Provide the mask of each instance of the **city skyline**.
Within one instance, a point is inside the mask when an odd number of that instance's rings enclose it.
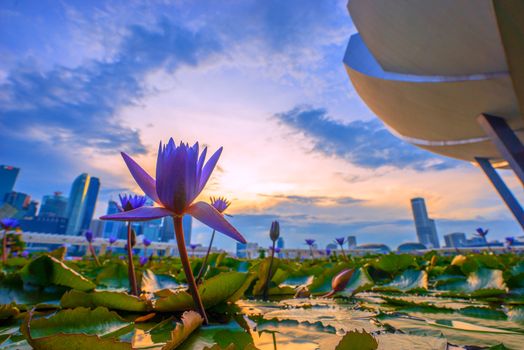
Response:
[[[231,221],[252,241],[265,242],[271,220],[280,219],[287,246],[301,246],[304,238],[314,238],[324,246],[335,237],[355,235],[360,243],[383,242],[391,246],[417,241],[409,200],[416,197],[425,197],[443,243],[443,235],[454,232],[473,233],[477,226],[489,227],[492,240],[523,234],[480,171],[470,164],[428,153],[395,138],[363,103],[347,79],[341,59],[350,35],[356,31],[345,9],[345,1],[292,3],[268,2],[230,6],[209,3],[205,6],[168,4],[149,6],[141,4],[91,2],[81,5],[46,3],[37,4],[7,3],[2,6],[0,48],[5,58],[0,64],[2,99],[0,126],[9,132],[0,141],[0,163],[21,168],[15,189],[39,200],[57,190],[66,193],[75,177],[84,172],[101,179],[102,185],[96,208],[95,218],[106,212],[108,200],[122,193],[139,189],[128,174],[118,152],[128,151],[153,175],[157,143],[172,137],[177,141],[200,142],[214,149],[224,145],[223,155],[202,199],[221,194],[232,200]],[[212,230],[194,221],[193,241],[206,245]],[[502,175],[519,198],[523,198],[522,186],[503,170]],[[219,236],[217,246],[234,250],[234,242]],[[300,21],[303,31],[291,25]]]

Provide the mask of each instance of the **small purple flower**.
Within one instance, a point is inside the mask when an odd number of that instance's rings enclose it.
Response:
[[[489,229],[487,229],[485,230],[479,227],[479,228],[476,229],[476,231],[478,235],[479,236],[483,238],[485,238],[487,235],[489,231]]]
[[[146,247],[150,246],[152,242],[148,239],[144,237],[143,239],[143,243],[145,247]]]
[[[277,253],[277,254],[281,252],[281,248],[277,247],[275,247],[275,253]]]
[[[93,240],[93,232],[89,230],[88,229],[85,233],[85,237],[88,242],[91,243]]]
[[[313,239],[306,239],[305,241],[308,246],[312,246],[315,242],[315,240]]]
[[[514,243],[515,242],[515,238],[513,237],[507,237],[505,238],[507,246],[511,247]]]
[[[125,260],[126,258],[126,256],[122,255],[121,254],[118,258],[121,260]]]
[[[18,252],[14,251],[16,252],[12,252],[12,256],[15,257],[19,256],[18,255]]]
[[[101,220],[138,221],[144,221],[161,218],[166,216],[177,217],[188,214],[205,224],[218,231],[242,243],[246,243],[245,238],[211,205],[205,202],[199,202],[193,203],[197,197],[201,193],[208,181],[215,167],[222,152],[222,148],[216,151],[205,164],[207,149],[205,147],[200,155],[198,142],[192,147],[187,144],[181,143],[178,147],[171,137],[167,145],[160,144],[157,160],[156,173],[156,181],[131,158],[126,153],[121,154],[135,180],[147,196],[160,206],[153,207],[145,206],[125,212],[102,216]]]
[[[339,238],[336,238],[335,240],[340,246],[344,246],[343,245],[345,242],[345,238],[343,237]]]
[[[25,258],[27,258],[29,256],[29,252],[25,250],[23,252],[22,250],[21,256]]]
[[[114,244],[117,240],[117,238],[113,236],[110,236],[108,240],[110,245]]]
[[[330,248],[326,248],[325,252],[327,256],[331,255],[331,249]]]
[[[147,196],[134,195],[130,195],[124,194],[123,196],[119,195],[121,206],[122,211],[126,212],[135,209],[139,208],[144,206],[147,200]]]
[[[219,212],[222,213],[231,205],[231,202],[229,201],[224,197],[220,197],[214,198],[216,197],[211,197],[210,200],[211,205]]]
[[[17,219],[11,218],[5,218],[1,220],[0,221],[0,226],[5,230],[11,230],[19,226],[19,223]]]
[[[195,250],[198,246],[197,244],[190,244],[189,246],[191,250]]]
[[[148,261],[148,257],[144,256],[142,256],[139,258],[139,262],[141,266],[144,266]]]

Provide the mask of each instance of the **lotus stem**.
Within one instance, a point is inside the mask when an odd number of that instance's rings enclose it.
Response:
[[[188,284],[188,287],[193,299],[195,306],[200,314],[204,320],[204,324],[206,325],[209,323],[201,298],[199,294],[198,289],[190,264],[190,262],[185,244],[182,220],[182,216],[173,216],[176,240],[181,261]]]
[[[268,299],[268,292],[269,286],[271,279],[271,274],[273,262],[275,250],[275,242],[277,241],[273,241],[272,250],[270,261],[267,278],[266,282],[264,286],[263,299],[266,300]]]
[[[274,350],[277,350],[277,345],[275,332],[272,332],[273,342]]]
[[[211,250],[215,234],[215,232],[217,231],[213,230],[212,235],[207,252],[199,272],[196,278],[196,283],[199,284],[201,284],[200,283],[204,270],[207,266],[207,262],[210,251]]]
[[[97,266],[100,266],[100,261],[99,261],[95,250],[91,242],[88,243],[89,250],[94,259]]]
[[[4,234],[2,242],[2,262],[5,264],[7,260],[7,240],[8,230],[4,230]]]
[[[138,294],[138,290],[136,278],[134,265],[133,258],[132,243],[131,245],[132,237],[132,231],[131,222],[127,222],[127,244],[128,266],[128,274],[130,290],[131,294],[137,296]]]
[[[310,250],[311,258],[314,259],[314,254],[313,250],[312,245],[309,246]]]
[[[348,262],[349,262],[349,260],[347,256],[343,247],[343,245],[340,245],[341,249],[341,253],[343,256],[345,261]]]

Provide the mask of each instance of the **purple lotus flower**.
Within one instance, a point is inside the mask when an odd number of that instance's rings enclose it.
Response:
[[[121,206],[121,210],[124,211],[128,211],[139,208],[144,206],[147,200],[147,196],[134,195],[130,195],[124,194],[123,196],[119,195]]]
[[[148,261],[148,257],[144,256],[142,256],[139,258],[139,262],[141,266],[144,266]]]
[[[29,256],[29,252],[25,250],[23,252],[22,250],[21,256],[25,258],[27,258]]]
[[[336,238],[335,240],[340,246],[344,246],[343,245],[345,242],[345,238],[343,237],[339,238]]]
[[[216,197],[211,197],[210,200],[211,204],[218,212],[222,213],[230,206],[231,202],[229,201],[224,197],[220,197],[214,198]]]
[[[315,242],[315,240],[313,239],[306,239],[305,241],[308,246],[312,246]]]
[[[19,226],[19,223],[17,219],[11,218],[5,218],[1,220],[0,221],[0,226],[5,230],[11,230]]]
[[[198,246],[197,244],[190,244],[189,246],[191,250],[195,250]]]
[[[143,243],[145,247],[146,247],[150,246],[152,242],[148,239],[144,237],[143,239]]]
[[[511,247],[514,243],[515,242],[515,238],[513,237],[506,237],[505,239],[507,246]]]
[[[157,154],[156,181],[130,157],[126,153],[121,154],[135,180],[147,196],[160,206],[150,207],[145,206],[125,212],[102,216],[101,219],[106,220],[135,221],[146,221],[167,216],[180,217],[187,213],[214,229],[242,243],[246,243],[244,237],[221,215],[219,211],[209,204],[204,202],[193,203],[205,186],[221,154],[223,148],[218,149],[204,165],[207,149],[206,147],[199,156],[199,147],[198,143],[191,147],[187,144],[181,143],[178,147],[171,138],[166,146],[161,143]]]
[[[325,252],[327,256],[331,255],[331,249],[330,248],[326,248]]]
[[[478,235],[479,236],[483,238],[485,238],[487,235],[489,231],[489,229],[487,229],[485,230],[479,227],[479,228],[476,229],[476,231]]]
[[[281,248],[277,247],[275,247],[275,253],[277,253],[277,254],[281,252]]]
[[[93,240],[93,232],[89,230],[88,229],[85,233],[85,237],[87,241],[87,242],[91,243]]]
[[[110,245],[114,244],[117,240],[117,238],[113,236],[110,236],[108,240]]]

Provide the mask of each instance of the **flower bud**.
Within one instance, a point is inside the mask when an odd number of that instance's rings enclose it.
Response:
[[[345,269],[334,277],[332,281],[332,291],[335,292],[339,292],[345,289],[354,272],[354,269]]]
[[[273,221],[271,225],[270,232],[270,237],[273,242],[274,242],[278,239],[280,235],[280,231],[279,222],[277,221]]]

